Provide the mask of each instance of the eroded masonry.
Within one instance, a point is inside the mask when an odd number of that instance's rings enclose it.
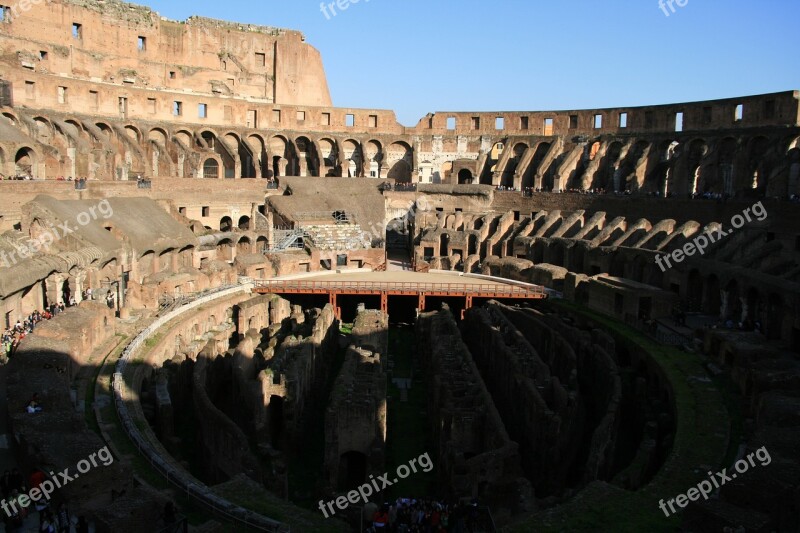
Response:
[[[362,503],[327,519],[315,509],[427,452],[434,469],[376,493],[370,505],[405,497],[446,501],[479,502],[481,527],[538,528],[592,523],[649,530],[661,523],[657,503],[691,487],[709,470],[721,470],[740,454],[766,446],[773,460],[663,523],[696,531],[797,529],[798,525],[800,347],[800,92],[794,91],[702,102],[595,110],[430,113],[411,128],[398,124],[393,111],[333,107],[320,54],[299,31],[194,17],[172,22],[146,7],[109,0],[55,0],[4,13],[0,29],[0,294],[13,447],[21,470],[62,470],[108,444],[120,461],[86,475],[55,496],[104,531],[152,530],[154,512],[173,500],[184,517],[200,508],[197,526],[216,520],[271,531],[345,530],[360,521]],[[763,214],[665,269],[656,259],[683,251],[702,234],[731,228],[731,220],[757,205]],[[34,393],[42,412],[26,412]]]

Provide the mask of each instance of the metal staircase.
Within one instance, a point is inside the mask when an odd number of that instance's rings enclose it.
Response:
[[[304,240],[307,236],[306,230],[300,229],[292,229],[290,230],[275,230],[273,234],[275,244],[266,248],[265,253],[272,252],[277,252],[296,249],[303,249],[304,245]]]

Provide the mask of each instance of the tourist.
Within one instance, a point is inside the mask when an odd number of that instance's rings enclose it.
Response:
[[[39,529],[40,533],[57,533],[55,528],[54,521],[52,514],[49,510],[45,510],[40,513],[40,527]]]
[[[389,516],[388,511],[388,505],[384,504],[375,514],[373,518],[373,526],[376,531],[387,531],[388,529]]]
[[[29,414],[34,414],[42,411],[43,410],[38,401],[38,394],[35,393],[32,398],[27,405],[26,409]]]
[[[61,503],[58,508],[57,518],[58,532],[61,533],[69,533],[71,526],[71,518],[67,507],[65,503]]]

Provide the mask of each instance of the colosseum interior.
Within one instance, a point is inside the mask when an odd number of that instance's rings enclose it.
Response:
[[[0,305],[5,322],[2,378],[7,395],[7,464],[16,466],[27,491],[35,490],[105,448],[114,458],[50,492],[50,510],[65,504],[96,531],[356,531],[386,504],[396,519],[407,498],[427,504],[456,531],[799,531],[800,523],[800,91],[644,107],[558,111],[429,113],[413,127],[401,126],[392,110],[333,107],[320,54],[299,31],[196,17],[169,21],[149,8],[110,0],[31,0],[24,16],[2,6],[0,73]],[[758,452],[761,465],[715,488],[709,498],[674,498]],[[381,487],[370,483],[426,454],[432,467]],[[363,501],[350,495],[366,485],[372,494]]]

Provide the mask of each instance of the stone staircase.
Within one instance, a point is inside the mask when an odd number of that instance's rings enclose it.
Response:
[[[364,232],[359,225],[335,224],[337,225],[316,225],[303,227],[307,235],[310,245],[320,250],[331,251],[340,250],[367,249],[371,248],[371,243],[370,236]]]

